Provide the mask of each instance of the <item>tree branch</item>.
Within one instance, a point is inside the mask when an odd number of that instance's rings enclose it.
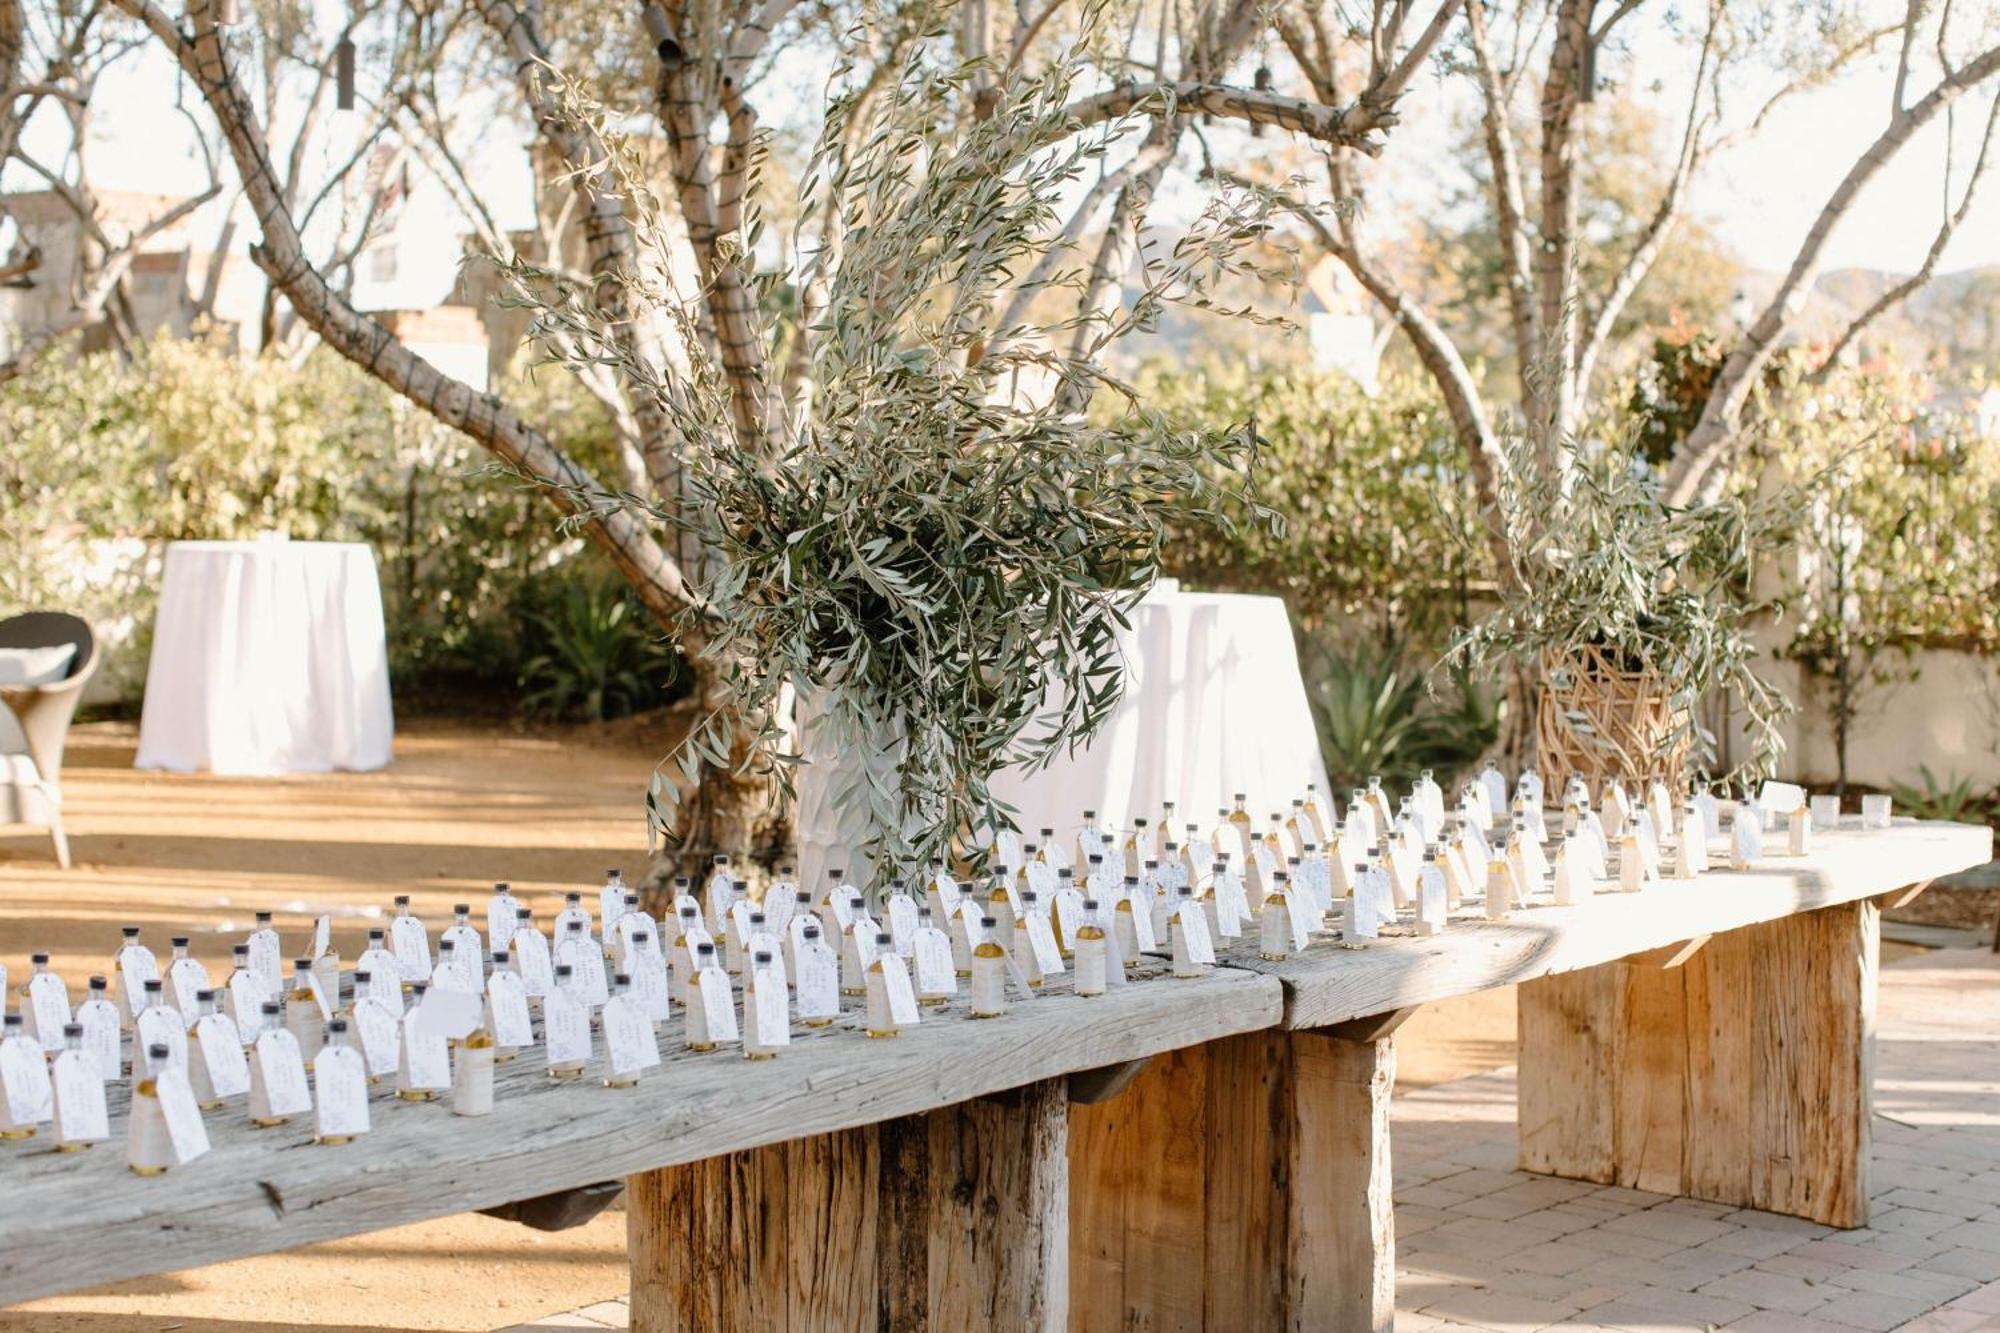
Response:
[[[1777,343],[1805,303],[1818,276],[1828,240],[1863,189],[1872,182],[1917,132],[1966,92],[2000,73],[2000,46],[1991,47],[1956,70],[1916,103],[1891,117],[1889,124],[1857,159],[1823,205],[1776,294],[1723,363],[1698,422],[1669,467],[1662,494],[1667,503],[1682,505],[1712,491],[1722,475],[1715,467],[1738,431],[1742,410]]]
[[[387,329],[357,312],[331,288],[306,257],[299,234],[283,204],[281,189],[254,113],[233,74],[209,4],[199,3],[192,37],[152,0],[113,0],[121,10],[146,27],[202,95],[217,120],[234,161],[244,195],[262,231],[263,241],[251,251],[253,260],[329,346],[447,425],[462,431],[544,488],[552,502],[571,514],[629,578],[652,614],[665,623],[693,600],[679,570],[640,523],[577,464],[494,394],[483,394],[444,373],[399,342]]]

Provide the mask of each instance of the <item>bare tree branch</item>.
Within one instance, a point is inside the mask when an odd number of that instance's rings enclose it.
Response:
[[[1869,326],[1930,281],[1949,243],[1968,214],[1987,170],[1995,137],[1996,125],[2000,125],[2000,96],[1996,96],[1990,106],[1979,150],[1957,205],[1945,214],[1917,271],[1891,286],[1847,325],[1821,364],[1809,377],[1809,383],[1822,383],[1837,366],[1847,350]]]
[[[1893,115],[1882,133],[1863,151],[1823,205],[1777,292],[1724,362],[1697,424],[1679,449],[1667,473],[1662,494],[1669,504],[1685,504],[1712,490],[1722,475],[1716,466],[1736,435],[1743,409],[1766,362],[1807,299],[1821,269],[1826,244],[1863,189],[1874,180],[1905,145],[1923,127],[1969,90],[2000,73],[2000,46],[1989,48],[1947,76],[1922,99]]]

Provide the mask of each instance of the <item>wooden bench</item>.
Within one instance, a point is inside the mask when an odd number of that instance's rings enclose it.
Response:
[[[160,1179],[131,1176],[117,1142],[76,1157],[50,1152],[46,1139],[0,1146],[0,1304],[348,1235],[628,1176],[633,1327],[650,1330],[1302,1328],[1388,1327],[1395,1285],[1388,1114],[1396,1027],[1422,1002],[1522,982],[1522,1160],[1527,1168],[1767,1207],[1852,1225],[1865,1211],[1870,1039],[1878,898],[1989,857],[1987,829],[1906,822],[1885,833],[1829,832],[1813,856],[1602,899],[1352,950],[1320,942],[1298,960],[1268,965],[1242,944],[1207,978],[1174,981],[1150,958],[1135,984],[1086,1000],[1063,987],[992,1022],[948,1010],[890,1040],[866,1040],[852,1016],[765,1063],[675,1049],[639,1089],[550,1084],[534,1051],[502,1069],[495,1114],[461,1120],[442,1105],[376,1100],[374,1132],[350,1147],[313,1147],[304,1124],[251,1131],[238,1104],[211,1117],[212,1153]]]

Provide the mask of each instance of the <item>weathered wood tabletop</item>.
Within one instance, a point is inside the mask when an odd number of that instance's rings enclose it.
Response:
[[[537,1049],[499,1067],[491,1116],[454,1117],[447,1101],[408,1104],[377,1088],[372,1132],[348,1146],[315,1146],[308,1116],[266,1131],[250,1128],[241,1098],[205,1117],[214,1148],[195,1162],[154,1179],[131,1174],[124,1161],[126,1083],[113,1088],[113,1140],[82,1154],[57,1154],[48,1135],[0,1146],[0,1305],[124,1278],[278,1250],[499,1204],[781,1141],[933,1110],[984,1095],[1273,1025],[1282,1011],[1278,981],[1232,968],[1177,981],[1149,959],[1139,980],[1096,998],[1077,998],[1058,977],[1033,1001],[1016,1001],[1004,1019],[967,1018],[963,999],[889,1040],[870,1040],[853,1008],[831,1028],[794,1031],[793,1046],[773,1061],[746,1061],[735,1048],[700,1055],[683,1049],[680,1017],[661,1025],[662,1066],[633,1089],[603,1088],[595,1062],[584,1083],[553,1083]]]
[[[1915,886],[1993,858],[1993,831],[1983,826],[1897,819],[1888,830],[1862,830],[1852,816],[1840,828],[1818,832],[1808,856],[1768,855],[1747,871],[1728,869],[1720,839],[1711,848],[1711,869],[1694,881],[1667,880],[1636,894],[1620,893],[1614,881],[1580,906],[1556,907],[1546,884],[1528,906],[1501,923],[1482,920],[1476,904],[1438,936],[1417,938],[1407,930],[1356,949],[1320,939],[1301,955],[1278,963],[1259,959],[1254,939],[1235,941],[1222,957],[1230,965],[1275,976],[1285,984],[1286,1027],[1317,1028],[1597,965],[1680,942]]]
[[[1903,820],[1887,831],[1845,827],[1820,833],[1808,857],[1769,856],[1752,871],[1713,870],[1695,882],[1669,880],[1633,895],[1607,891],[1576,907],[1530,906],[1504,922],[1486,922],[1471,908],[1435,938],[1399,934],[1353,949],[1325,940],[1280,964],[1258,960],[1253,939],[1223,949],[1223,965],[1201,980],[1171,980],[1158,959],[1145,959],[1139,981],[1097,999],[1076,998],[1061,979],[1001,1021],[970,1021],[961,1002],[890,1041],[867,1040],[855,1012],[830,1029],[795,1032],[793,1047],[773,1062],[747,1062],[731,1051],[697,1055],[683,1050],[679,1017],[660,1028],[664,1065],[635,1090],[550,1082],[534,1049],[499,1070],[495,1113],[485,1118],[455,1118],[445,1103],[409,1104],[378,1093],[373,1132],[352,1146],[313,1146],[305,1119],[273,1130],[251,1130],[240,1101],[208,1117],[213,1151],[162,1178],[139,1178],[124,1168],[124,1084],[114,1090],[114,1140],[80,1156],[53,1153],[48,1137],[0,1145],[0,1305],[123,1278],[304,1245],[956,1105],[989,1094],[1277,1027],[1325,1028],[1434,1001],[1606,963],[1667,945],[1891,892],[1989,859],[1993,844],[1987,828]]]

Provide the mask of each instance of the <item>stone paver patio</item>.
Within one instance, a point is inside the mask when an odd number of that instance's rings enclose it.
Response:
[[[1755,1333],[1851,1333],[1854,1329],[1950,1333],[2000,1329],[2000,955],[1952,948],[1905,959],[1883,969],[1879,1008],[1871,1226],[1844,1232],[1788,1217],[1515,1171],[1515,1075],[1507,1069],[1399,1097],[1395,1111],[1399,1330],[1696,1330],[1724,1327]],[[626,1328],[625,1302],[610,1300],[517,1329]]]

